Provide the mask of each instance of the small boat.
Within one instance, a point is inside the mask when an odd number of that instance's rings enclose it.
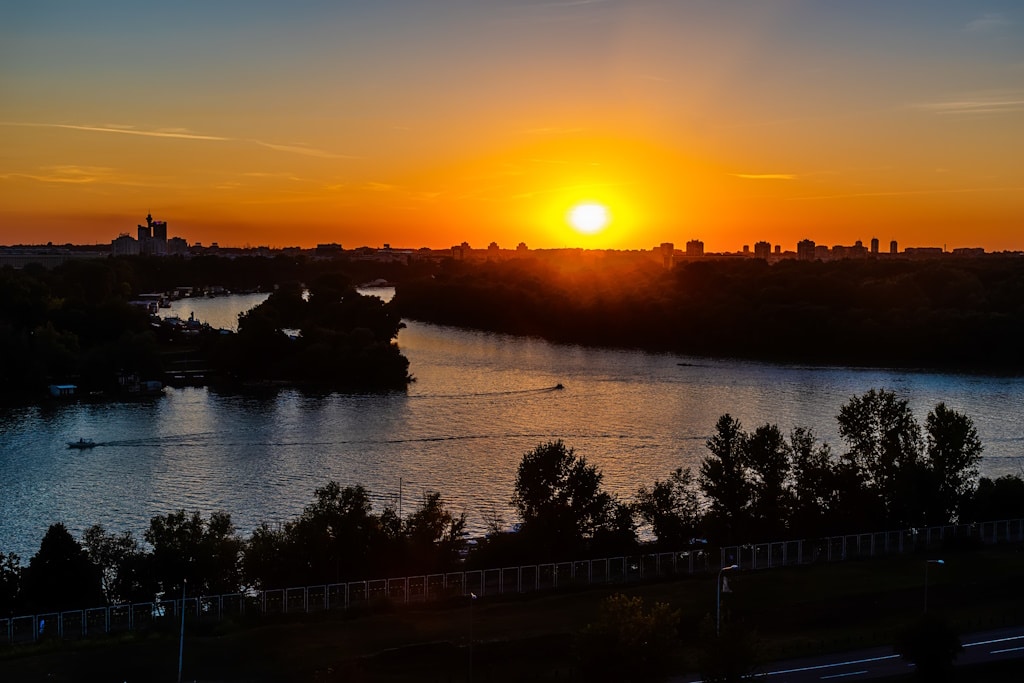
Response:
[[[91,449],[97,445],[93,440],[80,438],[77,442],[75,441],[67,442],[68,448],[73,449]]]

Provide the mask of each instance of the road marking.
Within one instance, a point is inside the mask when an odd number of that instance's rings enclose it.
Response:
[[[884,656],[820,665],[785,670],[766,672],[764,676],[780,675],[785,674],[832,668],[849,665],[880,661],[898,658],[901,656],[896,654]]]
[[[990,651],[990,654],[997,654],[1024,650],[1024,646],[1018,647],[998,650]]]
[[[823,680],[839,678],[851,676],[860,675],[868,673],[868,670],[860,670],[862,671],[850,672],[846,673],[829,675],[820,677],[820,680]]]
[[[981,641],[974,643],[969,643],[964,645],[964,647],[972,647],[976,646],[992,644],[1017,640],[1024,638],[1024,635],[1020,635],[1018,636],[1014,636],[1003,638]]]

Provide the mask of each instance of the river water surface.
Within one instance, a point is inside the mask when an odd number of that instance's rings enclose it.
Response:
[[[717,418],[728,411],[750,429],[769,421],[786,430],[807,425],[839,452],[835,416],[845,401],[872,388],[892,389],[908,399],[919,420],[940,400],[973,418],[986,449],[981,471],[989,477],[1019,472],[1024,454],[1024,379],[885,370],[786,366],[579,347],[411,322],[397,340],[417,380],[402,393],[313,395],[290,389],[261,395],[222,393],[205,388],[167,388],[160,397],[127,402],[30,406],[0,411],[0,551],[32,557],[48,525],[60,520],[77,535],[92,523],[141,536],[151,517],[179,509],[228,512],[246,536],[261,522],[282,522],[299,514],[317,488],[333,478],[344,485],[362,483],[369,489],[377,511],[390,504],[409,512],[426,491],[439,490],[452,509],[466,512],[471,531],[481,531],[492,516],[515,522],[509,505],[516,467],[524,453],[547,440],[561,439],[604,472],[606,488],[624,498],[678,467],[697,467]],[[261,301],[264,295],[179,301],[165,314],[194,315],[218,327],[234,327],[237,314]],[[89,437],[100,444],[89,451],[68,450],[65,442]],[[372,292],[389,298],[391,289]]]

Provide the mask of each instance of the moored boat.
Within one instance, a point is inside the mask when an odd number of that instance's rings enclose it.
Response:
[[[67,442],[68,448],[75,449],[88,449],[92,448],[96,446],[96,444],[93,440],[89,439],[80,438],[77,442],[75,441]]]

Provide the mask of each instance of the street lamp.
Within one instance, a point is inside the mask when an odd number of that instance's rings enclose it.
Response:
[[[717,577],[716,594],[716,637],[718,637],[720,633],[720,609],[721,593],[722,575],[725,571],[739,568],[737,564],[734,564],[729,566],[723,567],[719,570]]]
[[[187,578],[183,580],[181,606],[181,619],[179,643],[178,679],[177,679],[178,683],[181,683],[182,679],[183,655],[184,636],[185,616],[185,606],[186,594]]]
[[[944,560],[940,559],[930,559],[925,561],[925,573],[924,596],[924,613],[927,613],[928,609],[928,570],[930,564],[944,565]]]

